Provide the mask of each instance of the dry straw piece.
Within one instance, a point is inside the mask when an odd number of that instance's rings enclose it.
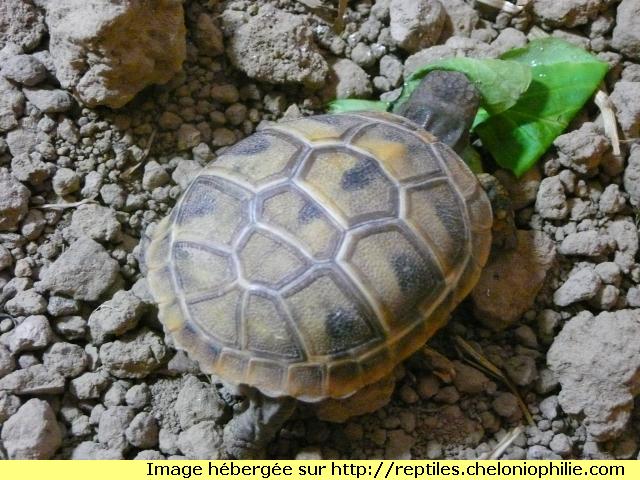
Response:
[[[523,426],[517,426],[510,432],[501,439],[496,445],[492,451],[481,455],[479,458],[481,460],[496,460],[500,458],[506,450],[524,431]]]
[[[595,96],[595,102],[601,112],[603,120],[605,134],[609,137],[612,146],[613,154],[617,156],[621,155],[619,135],[618,133],[616,116],[610,98],[604,90],[600,89]]]
[[[516,15],[522,12],[527,2],[519,2],[516,4],[503,0],[477,0],[477,2],[500,10],[508,13]]]
[[[470,344],[460,337],[456,335],[455,339],[457,348],[462,358],[470,364],[497,379],[507,386],[512,393],[516,396],[519,405],[529,425],[535,425],[533,418],[520,394],[515,386],[502,371],[479,352],[473,348]]]

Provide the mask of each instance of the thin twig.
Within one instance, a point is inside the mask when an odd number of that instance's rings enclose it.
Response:
[[[334,28],[337,33],[341,33],[344,28],[344,15],[345,15],[348,3],[348,0],[339,0],[337,15],[335,22]]]
[[[144,162],[148,156],[152,147],[157,131],[154,127],[151,133],[144,151],[142,156],[138,162],[131,167],[130,167],[121,174],[121,177],[125,178],[125,179],[131,176]]]
[[[316,9],[323,8],[323,4],[322,0],[296,0],[300,3],[311,9]]]
[[[613,153],[616,157],[621,155],[619,136],[616,117],[611,100],[605,91],[601,88],[597,93],[595,97],[595,102],[602,114],[605,133],[609,138],[612,145]]]
[[[504,383],[515,396],[528,424],[534,425],[535,423],[525,403],[516,387],[502,371],[480,353],[475,350],[470,344],[460,337],[456,335],[455,340],[462,357],[469,363]]]
[[[70,203],[66,203],[44,204],[39,206],[35,206],[34,208],[41,209],[60,209],[75,208],[85,204],[92,203],[97,203],[93,198],[87,198],[80,201]]]
[[[508,434],[500,440],[492,451],[480,456],[481,461],[486,459],[495,460],[499,459],[510,445],[522,434],[523,430],[523,426],[517,426]]]
[[[450,383],[455,377],[456,372],[452,362],[446,357],[432,348],[425,345],[422,350],[423,358],[427,366],[432,373],[445,382]]]

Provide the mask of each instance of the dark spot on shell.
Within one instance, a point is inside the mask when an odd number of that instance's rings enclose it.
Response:
[[[341,187],[345,190],[350,191],[359,190],[369,185],[374,179],[377,174],[378,176],[378,170],[374,161],[368,158],[360,159],[356,165],[344,173],[341,180]]]
[[[185,213],[188,217],[197,216],[203,216],[208,215],[215,211],[215,206],[216,200],[214,196],[210,195],[205,192],[197,192],[202,194],[190,199],[189,203],[184,207]]]
[[[305,201],[303,207],[299,210],[297,219],[299,223],[304,224],[309,224],[315,219],[321,217],[321,211],[316,205],[309,201]]]
[[[427,284],[427,278],[428,272],[424,265],[415,261],[413,257],[404,253],[394,255],[391,261],[394,273],[398,281],[401,291],[405,294],[413,294]]]
[[[207,350],[209,355],[211,359],[213,359],[217,358],[221,351],[220,347],[212,343],[208,342],[206,345]]]
[[[326,316],[326,329],[327,333],[331,338],[342,339],[351,337],[353,335],[353,331],[357,328],[359,324],[358,320],[352,311],[339,307],[337,307]]]
[[[233,146],[226,151],[224,155],[231,155],[248,156],[258,154],[267,150],[270,146],[271,142],[266,134],[260,133],[258,132]]]
[[[188,189],[186,195],[178,212],[176,222],[179,224],[186,220],[191,220],[195,217],[200,217],[209,215],[215,211],[216,207],[216,195],[220,193],[216,186],[206,179],[198,178]]]
[[[193,326],[189,322],[185,322],[183,325],[181,335],[182,333],[182,340],[188,343],[195,344],[198,340],[200,336],[198,334]]]

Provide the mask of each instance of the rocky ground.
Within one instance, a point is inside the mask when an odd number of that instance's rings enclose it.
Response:
[[[637,262],[640,158],[640,0],[533,0],[515,14],[469,0],[351,0],[342,34],[332,31],[336,2],[313,0],[158,0],[149,13],[135,2],[4,0],[0,10],[0,458],[219,458],[224,448],[224,426],[248,404],[205,375],[165,337],[137,264],[138,242],[145,230],[166,215],[197,169],[265,122],[318,112],[333,97],[393,97],[407,75],[428,61],[453,56],[494,57],[545,33],[563,38],[589,49],[612,66],[605,83],[621,130],[621,154],[615,154],[598,110],[591,103],[536,167],[519,181],[503,170],[494,173],[507,185],[515,204],[519,246],[514,252],[495,252],[471,298],[454,313],[452,321],[429,345],[442,356],[420,351],[398,370],[392,403],[374,413],[338,424],[321,421],[303,408],[282,430],[266,452],[271,458],[476,458],[485,456],[518,424],[525,429],[506,450],[502,458],[638,458],[640,411],[633,403],[640,388],[640,268]],[[469,365],[458,337],[502,370],[521,394],[532,417],[530,425],[507,383]]]

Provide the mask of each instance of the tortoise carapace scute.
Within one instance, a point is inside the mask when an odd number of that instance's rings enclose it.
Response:
[[[158,306],[160,319],[177,344],[199,362],[201,369],[231,383],[252,385],[268,396],[290,396],[306,401],[345,397],[389,374],[397,364],[422,346],[446,321],[450,312],[473,288],[490,251],[492,217],[490,203],[474,175],[453,150],[410,121],[392,114],[352,113],[308,117],[266,127],[236,144],[198,174],[170,214],[154,231],[143,253],[149,285]]]

